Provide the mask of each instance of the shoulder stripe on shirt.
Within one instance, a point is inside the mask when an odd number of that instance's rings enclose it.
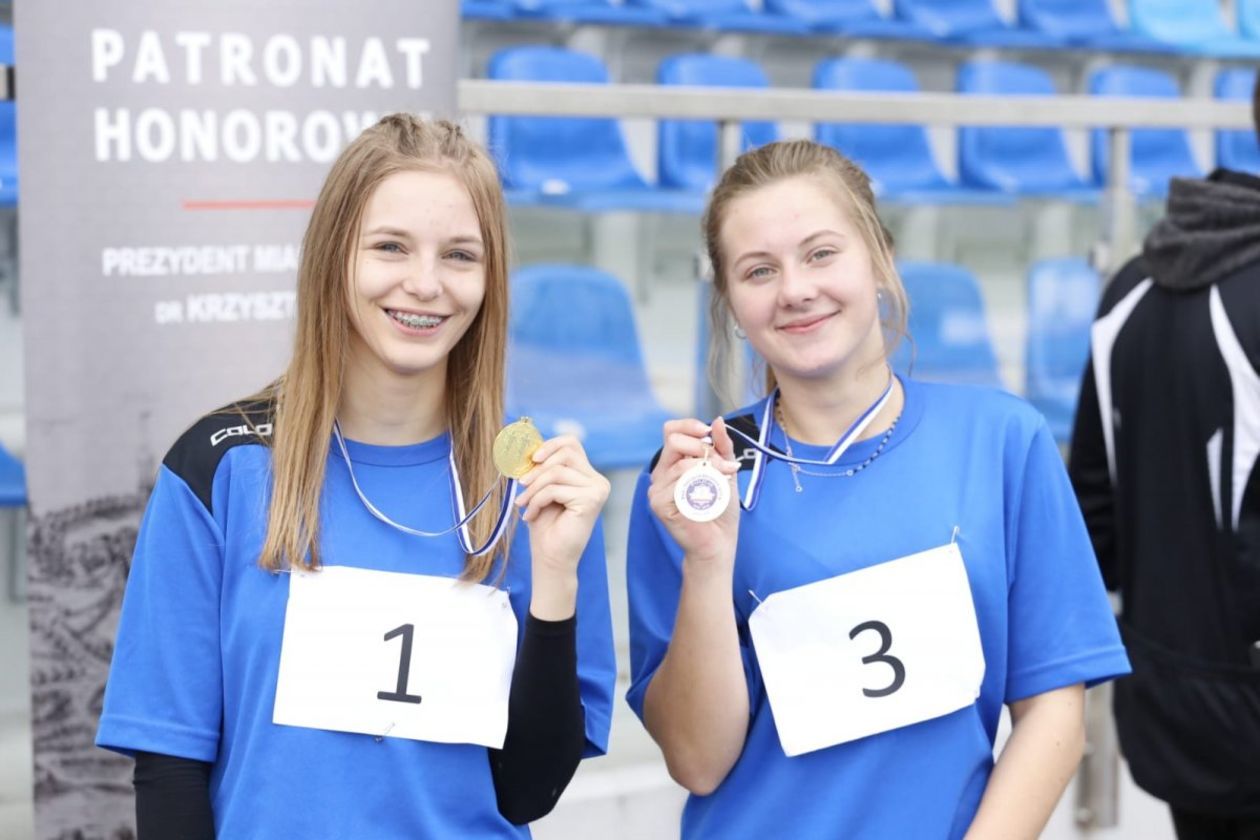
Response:
[[[209,512],[212,508],[212,491],[215,473],[226,452],[237,446],[250,444],[265,445],[273,433],[275,406],[273,401],[234,402],[202,418],[181,435],[163,460],[163,465],[184,480]]]
[[[755,440],[759,437],[760,429],[755,414],[749,413],[730,418],[726,422],[728,426]],[[757,453],[751,446],[746,446],[741,450],[736,451],[736,458],[740,464],[739,471],[745,471],[754,470]],[[732,441],[738,446],[740,440],[736,438]]]
[[[744,414],[725,419],[727,426],[738,430],[754,438],[758,435],[759,429],[754,414]],[[747,446],[744,450],[735,452],[736,457],[740,464],[740,471],[751,470],[754,465],[756,451]],[[658,449],[651,459],[647,468],[648,473],[654,470],[664,449]],[[738,446],[738,440],[733,442]]]

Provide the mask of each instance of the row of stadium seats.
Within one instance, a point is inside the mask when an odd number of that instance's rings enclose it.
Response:
[[[711,123],[664,120],[658,126],[658,183],[650,186],[631,164],[619,125],[612,119],[496,117],[490,119],[490,143],[498,156],[509,197],[514,204],[553,204],[586,211],[621,209],[697,213],[716,170],[716,127]],[[814,135],[860,162],[872,177],[879,197],[909,203],[995,203],[1017,196],[1039,196],[1085,201],[1096,199],[1108,166],[1105,133],[1094,132],[1091,177],[1078,175],[1069,160],[1062,130],[1051,128],[962,128],[959,133],[959,181],[947,179],[933,159],[924,126],[819,124]],[[596,57],[552,47],[517,47],[499,52],[490,60],[489,77],[499,79],[607,83],[609,73]],[[1199,176],[1185,131],[1151,130],[1134,132],[1130,188],[1139,196],[1162,196],[1172,175]],[[821,62],[814,71],[815,89],[875,91],[916,91],[919,85],[910,69],[896,62],[872,59],[837,59]],[[664,85],[769,86],[764,70],[750,60],[691,53],[661,63],[657,81]],[[956,87],[962,93],[1009,95],[1055,95],[1051,76],[1036,67],[1008,62],[972,61],[961,66]],[[1093,94],[1174,98],[1180,95],[1176,81],[1164,72],[1145,68],[1114,66],[1095,71],[1088,86]],[[0,207],[14,207],[18,193],[15,102],[0,100]],[[1244,171],[1260,171],[1260,149],[1250,131],[1220,131],[1215,138],[1217,164]],[[1216,77],[1215,95],[1225,99],[1249,99],[1254,77],[1252,70],[1229,68]],[[743,126],[746,146],[757,146],[778,137],[773,123],[748,123]],[[0,26],[0,65],[13,63],[12,28]]]
[[[497,158],[512,203],[563,206],[588,212],[618,209],[663,212],[698,212],[716,173],[718,130],[713,122],[660,120],[657,135],[658,183],[648,184],[631,163],[620,124],[612,119],[495,116],[489,120],[489,143]],[[1078,201],[1095,201],[1108,173],[1107,135],[1101,129],[1093,132],[1091,176],[1083,178],[1071,165],[1063,130],[1050,127],[964,127],[958,131],[959,181],[948,180],[933,159],[925,126],[816,124],[814,137],[853,158],[871,175],[878,197],[909,203],[1002,203],[1016,196],[1050,197]],[[1140,197],[1165,195],[1171,176],[1201,176],[1185,130],[1143,130],[1132,132],[1131,190]],[[514,47],[495,53],[488,66],[493,79],[608,83],[608,72],[600,60],[587,54],[554,47]],[[908,67],[890,60],[842,58],[823,61],[815,69],[812,85],[819,90],[916,92],[919,85]],[[747,59],[687,53],[661,63],[656,80],[661,84],[767,88],[768,80],[760,66]],[[1033,65],[984,60],[965,63],[958,73],[957,88],[960,93],[1002,95],[1055,95],[1051,76]],[[1088,90],[1095,95],[1178,98],[1177,81],[1164,72],[1147,68],[1109,65],[1092,73]],[[1242,171],[1260,171],[1260,146],[1251,131],[1219,131],[1216,136],[1216,163]],[[1244,100],[1251,96],[1255,70],[1227,69],[1216,78],[1217,98]],[[744,123],[744,146],[753,147],[777,139],[774,123]]]
[[[660,445],[662,423],[671,415],[659,404],[650,386],[628,291],[615,277],[593,268],[548,264],[522,268],[512,276],[512,310],[508,359],[508,411],[513,416],[530,416],[545,435],[571,433],[582,439],[592,463],[603,470],[643,466]],[[1026,396],[1044,415],[1057,440],[1065,442],[1070,434],[1081,375],[1088,356],[1089,331],[1099,294],[1099,276],[1081,259],[1057,259],[1034,263],[1028,275],[1028,321],[1024,388]],[[978,282],[968,270],[950,264],[904,263],[898,266],[910,300],[909,330],[914,342],[903,342],[894,359],[894,368],[922,380],[967,383],[1003,387]]]
[[[1123,28],[1112,18],[1107,0],[1018,0],[1016,23],[1005,22],[992,0],[892,0],[892,16],[884,16],[874,0],[764,0],[756,11],[744,0],[486,0],[462,0],[462,15],[467,20],[547,20],[568,23],[646,27],[696,28],[775,35],[815,35],[875,39],[905,39],[958,45],[1028,49],[1087,49],[1124,52],[1158,52],[1229,58],[1260,57],[1260,0],[1236,0],[1237,32],[1225,17],[1219,0],[1128,0],[1129,28]]]

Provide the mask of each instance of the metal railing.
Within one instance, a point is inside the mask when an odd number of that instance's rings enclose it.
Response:
[[[467,79],[458,82],[458,108],[463,113],[517,115],[714,120],[722,127],[720,170],[734,160],[740,145],[740,122],[757,120],[853,123],[905,123],[929,125],[1101,128],[1109,131],[1110,164],[1105,192],[1106,224],[1102,243],[1108,267],[1117,268],[1134,250],[1134,201],[1129,189],[1131,130],[1149,128],[1214,129],[1253,129],[1249,103],[1199,99],[1158,99],[1075,95],[1051,96],[1001,96],[931,93],[881,93],[792,89],[764,89],[664,86],[652,84],[579,84]]]

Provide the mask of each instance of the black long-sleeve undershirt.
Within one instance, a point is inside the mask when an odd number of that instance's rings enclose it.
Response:
[[[508,728],[503,749],[489,751],[499,813],[515,825],[530,822],[550,813],[579,765],[585,746],[584,714],[577,675],[576,618],[553,622],[539,620],[529,614],[513,677],[509,703]]]
[[[500,814],[515,825],[531,822],[550,812],[575,772],[585,747],[585,723],[577,675],[576,618],[553,622],[540,620],[528,615],[511,683],[508,727],[503,749],[487,751]],[[214,840],[214,822],[209,796],[210,764],[195,760],[139,751],[134,776],[138,840]]]
[[[183,840],[214,840],[215,830],[209,794],[210,764],[190,759],[144,752],[135,755],[136,763],[133,780],[135,790],[137,835],[140,840],[167,840],[174,837]]]

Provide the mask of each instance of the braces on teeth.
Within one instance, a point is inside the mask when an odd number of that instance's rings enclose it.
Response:
[[[392,317],[407,326],[418,329],[433,327],[441,323],[443,319],[437,316],[418,315],[409,313],[393,312]]]

